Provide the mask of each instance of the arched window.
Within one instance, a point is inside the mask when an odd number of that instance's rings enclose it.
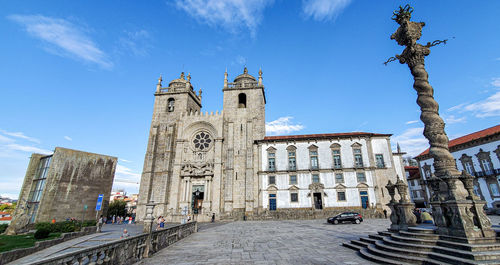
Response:
[[[167,111],[169,112],[173,112],[174,110],[175,99],[173,98],[169,98],[167,104]]]
[[[246,94],[242,93],[241,92],[238,96],[238,108],[246,108]]]

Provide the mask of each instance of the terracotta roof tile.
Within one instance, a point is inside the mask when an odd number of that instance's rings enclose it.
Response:
[[[262,140],[259,141],[271,141],[294,140],[315,139],[321,139],[328,138],[343,137],[341,138],[347,137],[372,136],[390,136],[393,134],[380,134],[364,132],[350,132],[346,133],[336,133],[318,134],[296,135],[274,136],[267,136]]]
[[[449,141],[448,147],[451,149],[452,147],[467,143],[468,142],[480,139],[489,136],[499,133],[500,133],[500,124],[495,126],[463,136]],[[416,158],[429,154],[429,148],[417,156],[416,157]]]
[[[12,220],[12,217],[10,216],[8,217],[2,217],[1,216],[0,221],[8,221]]]

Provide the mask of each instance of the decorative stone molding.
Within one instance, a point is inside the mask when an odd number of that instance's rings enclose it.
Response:
[[[315,192],[322,192],[324,188],[324,184],[320,183],[313,183],[311,184],[310,184],[308,188],[309,188],[310,191],[314,193]]]
[[[198,164],[188,163],[181,165],[181,176],[185,177],[190,176],[204,176],[213,175],[214,169],[214,164],[210,162],[206,163],[202,163]]]

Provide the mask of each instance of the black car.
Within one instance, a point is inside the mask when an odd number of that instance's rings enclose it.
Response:
[[[328,223],[335,224],[347,222],[359,224],[363,221],[361,214],[354,212],[345,212],[336,216],[328,218],[327,221]]]

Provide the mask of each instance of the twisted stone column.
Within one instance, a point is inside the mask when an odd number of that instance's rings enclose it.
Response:
[[[418,92],[417,102],[421,110],[420,118],[425,126],[423,135],[428,139],[430,146],[429,152],[434,161],[435,176],[446,183],[447,188],[436,190],[438,186],[433,186],[440,182],[435,179],[431,181],[434,190],[432,206],[435,211],[434,218],[438,227],[438,233],[453,236],[464,237],[471,242],[483,238],[495,239],[495,233],[491,228],[490,222],[480,207],[484,205],[484,201],[477,201],[470,193],[470,182],[467,178],[461,177],[461,173],[456,168],[455,161],[448,148],[448,138],[444,130],[445,124],[439,114],[439,104],[434,100],[432,87],[428,81],[428,74],[425,68],[425,57],[430,54],[431,47],[447,41],[436,41],[422,45],[417,42],[422,34],[422,29],[426,24],[422,22],[414,22],[410,21],[413,10],[411,6],[407,5],[394,12],[393,18],[400,26],[391,37],[400,45],[406,47],[401,54],[389,59],[386,63],[398,59],[401,64],[407,64],[414,79],[413,88]],[[441,201],[438,195],[442,192],[447,192],[447,198]],[[461,179],[465,183],[469,191],[465,191]]]

